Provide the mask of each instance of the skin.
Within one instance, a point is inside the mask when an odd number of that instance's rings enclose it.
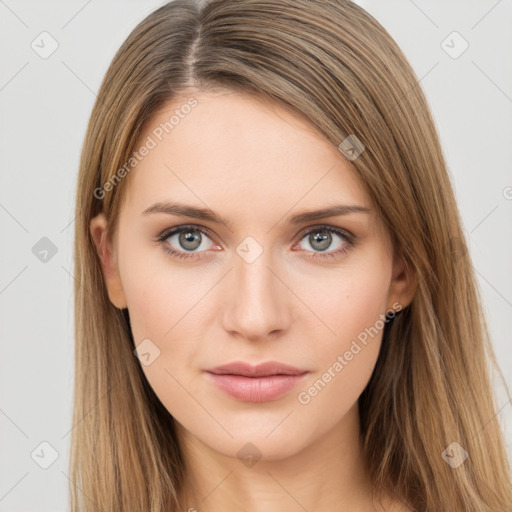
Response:
[[[372,495],[362,456],[357,399],[366,386],[376,362],[382,339],[381,329],[308,404],[301,404],[296,396],[321,378],[364,329],[371,327],[393,304],[408,305],[414,294],[414,277],[401,261],[393,258],[390,240],[364,188],[358,182],[353,164],[301,117],[281,107],[239,92],[192,92],[199,104],[138,164],[127,178],[116,240],[106,237],[108,224],[102,213],[92,220],[90,227],[101,261],[110,300],[117,308],[128,308],[136,346],[148,337],[161,353],[150,365],[141,367],[156,394],[176,420],[178,438],[186,460],[187,482],[181,494],[184,506],[205,512],[223,510],[313,512],[323,510],[373,511],[410,509],[384,495],[381,502]],[[276,400],[259,403],[243,402],[227,395],[209,382],[202,370],[239,359],[253,364],[274,359],[310,372],[302,385]],[[164,250],[165,243],[180,252],[187,252],[176,234],[160,244],[154,239],[166,229],[190,224],[210,230],[198,249],[191,249],[198,259],[175,259]],[[170,200],[213,210],[231,223],[231,228],[208,221],[164,213],[142,214],[152,204]],[[291,225],[286,218],[299,212],[317,210],[337,204],[359,205],[371,209],[368,213],[354,213]],[[350,231],[358,243],[336,257],[311,258],[346,247],[348,243],[333,232],[331,244],[323,253],[310,236],[322,224]],[[192,94],[169,101],[147,124],[136,148]],[[248,235],[254,238],[264,251],[252,262],[247,262],[235,250]],[[236,455],[250,441],[262,456],[251,468]]]

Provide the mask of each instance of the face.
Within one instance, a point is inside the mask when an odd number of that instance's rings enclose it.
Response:
[[[397,311],[411,300],[405,268],[393,258],[389,239],[364,188],[358,182],[353,164],[334,146],[323,139],[307,121],[279,107],[236,92],[196,93],[194,108],[182,108],[189,97],[176,98],[157,113],[146,126],[135,148],[139,148],[152,139],[155,143],[127,177],[115,246],[108,243],[100,252],[110,299],[119,308],[127,307],[143,370],[156,395],[182,428],[210,448],[233,457],[247,441],[253,443],[267,460],[282,458],[300,451],[343,423],[368,382],[379,353],[386,311]],[[103,215],[92,221],[90,230],[98,244],[106,224]],[[162,127],[177,108],[182,113],[171,131],[162,134]],[[242,376],[260,363],[273,363],[259,368],[261,376]],[[316,217],[301,214],[337,207]],[[214,369],[235,362],[247,365],[221,370]]]

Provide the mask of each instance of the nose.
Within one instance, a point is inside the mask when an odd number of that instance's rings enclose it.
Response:
[[[291,323],[291,310],[293,294],[284,283],[280,274],[272,265],[271,258],[264,252],[256,260],[250,263],[236,256],[233,270],[230,274],[229,283],[230,290],[226,292],[227,298],[223,315],[223,328],[233,336],[251,341],[259,341],[274,337],[287,331]]]

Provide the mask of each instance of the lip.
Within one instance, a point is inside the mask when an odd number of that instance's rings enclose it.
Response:
[[[208,372],[221,375],[222,374],[236,375],[250,377],[263,377],[275,375],[297,375],[305,373],[307,370],[302,370],[286,364],[274,361],[270,361],[254,365],[241,361],[237,361],[207,370]]]
[[[253,366],[244,362],[235,362],[213,368],[205,371],[208,378],[219,388],[234,398],[242,401],[253,402],[264,402],[278,399],[296,386],[309,372],[278,362],[270,361]]]

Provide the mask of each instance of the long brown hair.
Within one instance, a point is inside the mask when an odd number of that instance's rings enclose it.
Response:
[[[120,179],[119,170],[129,161],[142,128],[160,106],[179,94],[216,87],[247,91],[293,110],[309,120],[328,141],[337,146],[352,134],[366,146],[352,163],[390,233],[395,253],[414,269],[418,287],[413,301],[385,327],[381,351],[370,382],[359,399],[361,430],[367,467],[375,489],[400,498],[416,511],[510,512],[512,493],[510,471],[486,362],[490,360],[499,372],[489,339],[475,278],[442,151],[429,108],[415,74],[393,39],[371,15],[347,0],[175,0],[155,10],[134,29],[114,57],[101,86],[91,116],[82,151],[76,197],[75,261],[75,301],[76,373],[71,458],[71,510],[148,511],[179,510],[177,496],[183,480],[183,459],[175,435],[173,419],[152,391],[136,359],[127,310],[116,309],[109,300],[89,226],[91,218],[103,211],[109,221],[109,236],[115,238],[119,207],[129,176]],[[465,453],[469,456],[455,467],[449,459]]]

